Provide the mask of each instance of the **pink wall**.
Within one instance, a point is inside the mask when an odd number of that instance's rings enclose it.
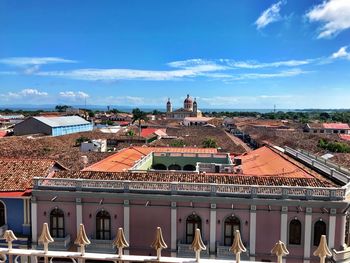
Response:
[[[290,263],[297,262],[301,262],[302,259],[304,254],[304,241],[305,221],[305,213],[303,212],[297,212],[296,209],[292,209],[288,209],[293,211],[288,212],[287,225],[287,230],[286,228],[287,234],[287,240],[286,244],[288,249],[290,253],[290,258],[288,262],[292,262]],[[296,218],[301,222],[302,229],[301,230],[301,245],[295,245],[289,244],[289,227],[290,221],[291,221]]]
[[[240,221],[240,228],[241,236],[242,240],[245,245],[249,245],[249,229],[250,223],[249,225],[250,217],[249,206],[234,206],[234,209],[232,210],[231,206],[230,206],[221,205],[217,206],[217,211],[216,234],[216,238],[220,245],[224,245],[224,222],[227,217],[233,215],[239,219]],[[218,220],[220,220],[220,224],[218,224]]]
[[[116,202],[116,204],[104,204],[100,206],[101,205],[95,204],[83,204],[82,211],[83,209],[83,224],[84,224],[87,235],[92,238],[95,239],[96,222],[96,214],[103,209],[109,213],[111,217],[111,232],[112,240],[116,235],[117,230],[119,227],[123,227],[123,205]]]
[[[336,218],[336,223],[335,240],[335,248],[339,251],[341,244],[342,246],[345,240],[342,240],[341,236],[343,236],[341,232],[343,230],[342,225],[342,218],[346,216],[343,215],[337,215]],[[345,223],[345,218],[344,221]],[[345,231],[345,226],[344,229]]]
[[[170,224],[171,220],[171,212],[170,203],[152,202],[150,206],[145,207],[145,202],[130,201],[130,240],[131,248],[130,253],[134,254],[147,255],[155,255],[155,250],[150,247],[155,237],[157,226],[161,227],[164,240],[168,246],[168,249],[162,251],[162,255],[169,255],[169,251],[171,242],[171,228]]]
[[[280,207],[272,207],[272,211],[267,211],[267,206],[263,206],[261,207],[257,207],[256,216],[256,223],[257,221],[256,230],[256,254],[269,254],[271,249],[280,238],[280,220],[281,216]]]
[[[64,203],[58,202],[44,203],[38,202],[37,225],[38,232],[38,236],[40,236],[42,229],[43,223],[47,223],[50,224],[50,212],[56,207],[57,207],[63,211],[65,216],[65,227],[66,235],[70,234],[72,239],[76,237],[76,212],[75,203]],[[44,212],[46,212],[46,215],[44,215]]]
[[[187,207],[190,205],[187,203],[178,203],[177,216],[177,239],[184,243],[185,243],[186,239],[186,218],[194,212],[201,218],[202,222],[202,238],[204,242],[208,242],[209,245],[210,221],[210,208],[209,210],[210,204],[205,204],[193,203],[193,207]],[[179,221],[180,217],[181,219],[181,224]],[[208,224],[207,222],[208,219]]]

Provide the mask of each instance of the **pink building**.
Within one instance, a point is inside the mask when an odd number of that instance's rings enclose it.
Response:
[[[32,204],[32,232],[33,244],[36,244],[43,223],[48,222],[58,250],[70,250],[79,224],[83,223],[93,243],[87,247],[88,251],[112,252],[111,240],[115,237],[118,227],[122,227],[131,246],[125,253],[151,255],[156,253],[150,246],[157,226],[161,226],[168,248],[162,254],[182,257],[193,256],[194,252],[190,249],[196,227],[201,229],[202,237],[208,249],[202,252],[202,257],[231,258],[230,250],[236,228],[240,230],[243,242],[248,251],[241,258],[260,261],[273,261],[270,250],[278,240],[284,241],[290,252],[286,262],[317,262],[312,253],[319,243],[320,235],[327,235],[328,244],[334,254],[334,260],[340,262],[342,257],[346,257],[346,247],[345,242],[348,238],[347,209],[349,208],[347,198],[349,178],[347,174],[324,165],[299,152],[286,148],[284,152],[271,148],[263,147],[245,155],[235,157],[200,148],[147,148],[137,147],[126,149],[80,172],[59,171],[51,178],[38,178],[34,180]]]

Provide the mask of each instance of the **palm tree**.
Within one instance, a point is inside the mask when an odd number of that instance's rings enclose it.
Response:
[[[218,147],[217,144],[216,140],[212,138],[206,138],[203,142],[203,144],[202,142],[204,148],[216,148]]]
[[[139,137],[141,137],[141,122],[142,120],[146,121],[148,120],[147,115],[147,113],[143,111],[142,111],[138,108],[136,108],[132,110],[133,117],[132,119],[132,123],[136,123],[134,122],[138,121],[139,131]]]

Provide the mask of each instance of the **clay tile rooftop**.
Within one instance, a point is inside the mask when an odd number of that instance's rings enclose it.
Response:
[[[312,178],[314,177],[310,171],[309,171],[299,163],[290,158],[284,154],[280,153],[276,150],[271,149],[270,147],[265,146],[241,156],[240,157],[242,161],[242,165],[243,174],[251,175],[256,176],[274,176],[278,177],[301,178]]]
[[[110,156],[84,169],[84,171],[92,171],[115,172],[121,172],[126,170],[130,168],[139,160],[143,157],[153,152],[157,153],[158,152],[184,153],[217,153],[216,149],[203,148],[187,147],[182,147],[184,148],[178,147],[130,147],[121,150],[117,153]]]
[[[35,177],[46,177],[54,174],[54,171],[59,170],[63,170],[67,169],[55,161],[46,159],[30,159],[0,158],[0,196],[2,192],[11,192],[15,195],[22,195],[28,190],[32,188],[32,179]]]
[[[323,123],[323,127],[327,129],[350,129],[349,125],[346,123]]]

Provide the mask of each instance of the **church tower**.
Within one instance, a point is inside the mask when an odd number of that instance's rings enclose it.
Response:
[[[193,102],[188,93],[186,100],[185,98],[184,103],[184,109],[188,111],[193,111]]]
[[[170,101],[170,98],[168,98],[168,103],[167,101],[166,107],[167,113],[171,113],[172,111],[172,105]]]
[[[195,97],[193,104],[193,112],[196,117],[197,115],[198,108],[197,104],[196,99]]]

